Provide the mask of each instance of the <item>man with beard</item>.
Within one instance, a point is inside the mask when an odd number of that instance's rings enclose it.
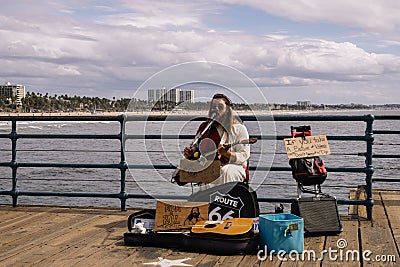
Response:
[[[207,126],[211,120],[215,120],[202,136],[197,146],[186,147],[184,150],[184,155],[187,159],[191,159],[195,158],[195,153],[206,154],[215,149],[215,159],[221,159],[221,169],[220,176],[214,181],[208,184],[212,186],[223,184],[230,182],[242,182],[248,179],[247,161],[250,156],[250,144],[239,144],[229,147],[228,144],[234,144],[249,139],[249,135],[247,129],[237,116],[233,116],[232,103],[230,99],[226,95],[218,93],[213,96],[208,114],[209,119],[200,125],[197,133],[201,133]]]

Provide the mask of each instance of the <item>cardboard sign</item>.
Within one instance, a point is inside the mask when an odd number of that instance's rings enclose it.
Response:
[[[200,183],[207,184],[212,182],[217,179],[220,175],[220,171],[221,163],[219,160],[216,160],[208,162],[204,165],[197,160],[193,160],[183,159],[180,162],[180,178],[181,182],[196,183]]]
[[[189,229],[199,221],[207,220],[208,216],[208,202],[175,202],[171,201],[165,202],[161,201],[157,201],[156,208],[156,212],[154,230],[157,231]]]
[[[325,135],[319,135],[315,136],[309,136],[292,138],[288,138],[284,139],[285,146],[287,155],[289,159],[298,158],[303,158],[317,156],[322,156],[330,154],[330,150],[327,139]]]

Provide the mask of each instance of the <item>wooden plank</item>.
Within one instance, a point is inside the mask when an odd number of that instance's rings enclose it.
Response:
[[[171,260],[175,260],[180,261],[186,264],[189,264],[193,266],[198,266],[201,261],[206,257],[206,254],[200,253],[191,252],[187,252],[176,250],[178,251],[174,251],[170,254],[165,257],[166,259]],[[121,265],[119,266],[123,266],[125,265]]]
[[[261,262],[256,255],[218,256],[177,250],[143,247],[135,247],[125,246],[123,240],[123,233],[127,231],[126,225],[127,213],[114,210],[85,209],[67,208],[29,207],[13,208],[0,206],[0,216],[3,215],[0,226],[14,234],[14,240],[0,230],[0,242],[7,241],[5,245],[0,247],[0,257],[7,258],[0,262],[0,266],[24,266],[28,265],[41,266],[141,266],[145,263],[160,263],[160,257],[166,260],[174,260],[195,266],[339,266],[360,266],[361,262],[351,261],[331,261],[325,256],[323,261],[292,261],[286,257],[284,261],[280,261],[277,256],[272,256],[272,261],[268,258]],[[350,215],[342,220],[344,231],[337,236],[331,236],[309,237],[305,238],[305,250],[315,250],[317,258],[324,249],[337,249],[338,240],[342,238],[347,241],[347,246],[341,250],[360,250],[360,254],[368,249],[373,253],[369,256],[372,260],[377,255],[388,256],[392,255],[399,261],[399,253],[396,246],[400,239],[400,193],[387,190],[374,190],[373,195],[375,202],[373,213],[374,218],[373,222],[366,221],[361,218],[360,222],[352,220]],[[384,262],[375,262],[363,260],[363,266],[396,266],[396,263]],[[28,222],[25,216],[31,219],[28,232],[21,228]]]
[[[325,236],[317,236],[315,237],[309,237],[305,238],[305,250],[313,252],[315,252],[315,259],[311,258],[309,258],[309,255],[313,255],[309,253],[304,253],[305,257],[301,259],[297,265],[298,266],[320,266],[319,255],[323,249],[325,241]],[[296,265],[292,265],[290,266],[294,266]]]
[[[357,255],[361,255],[359,250],[358,221],[342,221],[343,228],[343,232],[336,236],[327,236],[325,248],[326,251],[332,251],[331,256],[329,254],[325,254],[322,263],[327,266],[342,266],[357,267],[361,265],[361,260],[357,260],[357,258],[353,258],[353,251]]]
[[[17,228],[23,226],[25,227],[36,220],[41,220],[44,213],[52,212],[53,208],[49,207],[45,209],[41,208],[38,209],[34,208],[30,210],[24,207],[10,207],[9,205],[8,210],[0,210],[0,232],[7,232],[13,228]]]
[[[252,267],[256,267],[260,266],[261,261],[259,259],[257,256],[258,255],[246,255],[242,260],[240,263],[240,266]]]
[[[218,264],[221,257],[222,256],[220,256],[208,254],[200,260],[195,266],[200,267],[216,266]]]
[[[241,261],[242,261],[244,256],[242,255],[234,255],[230,256],[224,256],[220,258],[218,263],[214,266],[233,266],[231,267],[239,266]]]
[[[265,256],[261,258],[260,265],[258,266],[263,267],[276,267],[281,266],[282,262],[283,261],[279,259],[278,256],[274,255],[263,255]]]
[[[75,244],[83,241],[86,237],[94,234],[102,230],[94,226],[109,222],[110,218],[108,216],[94,215],[86,215],[89,217],[80,217],[75,223],[71,223],[69,227],[57,228],[52,227],[49,231],[39,231],[37,235],[33,235],[32,238],[36,240],[28,246],[17,246],[15,251],[13,251],[15,257],[16,255],[23,264],[37,263],[45,260],[59,253],[60,251],[68,249]],[[2,263],[7,264],[13,260],[9,258],[2,261]],[[109,234],[106,230],[106,234],[109,235]]]
[[[158,258],[170,258],[167,256],[171,254],[172,250],[163,248],[147,247],[135,251],[135,257],[131,257],[131,253],[127,252],[129,248],[125,247],[117,246],[113,243],[112,245],[103,247],[99,250],[98,250],[93,254],[72,265],[67,266],[91,266],[95,267],[100,266],[124,266],[119,263],[123,260],[128,258],[132,261],[129,266],[144,266],[143,263],[158,262],[161,260]]]
[[[367,219],[367,213],[366,206],[364,205],[358,205],[358,217],[363,219]],[[367,196],[366,197],[365,187],[359,187],[359,194],[358,199],[361,200],[365,200]]]
[[[168,259],[175,260],[187,258],[191,258],[188,260],[184,261],[184,263],[193,265],[194,266],[198,266],[201,261],[205,258],[207,254],[201,253],[191,253],[179,251],[174,251],[170,256],[169,254]]]
[[[49,242],[44,245],[43,246],[49,256],[46,258],[39,259],[34,263],[43,266],[75,266],[77,263],[104,248],[110,249],[113,252],[118,251],[121,253],[119,260],[123,258],[129,257],[134,249],[127,247],[122,247],[122,228],[126,228],[124,222],[119,220],[108,217],[103,217],[95,220],[88,224],[84,225],[83,224],[81,229],[72,228],[72,231]],[[114,244],[118,244],[117,245],[113,247]],[[119,248],[124,248],[123,250]]]
[[[181,260],[186,259],[183,263],[194,265],[192,266],[197,266],[200,261],[206,256],[206,254],[191,252],[186,252],[178,250],[175,251],[167,250],[169,252],[165,254],[149,253],[145,260],[141,259],[143,256],[141,250],[153,250],[158,251],[159,249],[155,247],[151,248],[135,247],[130,247],[135,250],[126,258],[116,263],[111,265],[116,267],[121,266],[143,266],[143,263],[154,262],[159,261],[158,257],[162,257],[168,260]]]
[[[105,254],[97,254],[96,257],[91,257],[78,263],[77,266],[146,266],[143,264],[157,263],[164,259],[170,260],[169,256],[172,252],[172,250],[163,248],[149,247],[138,247],[134,254],[130,255],[122,261],[117,261],[113,259],[111,265],[104,265],[111,261],[99,257]],[[148,266],[156,266],[154,264]]]
[[[400,194],[400,190],[384,189],[375,189],[372,191],[379,193],[383,193],[388,196],[390,195],[399,196]],[[398,199],[398,198],[399,197],[395,198]]]
[[[49,214],[43,213],[42,216],[42,220],[38,220],[26,226],[22,229],[18,229],[14,231],[6,232],[1,232],[1,240],[4,240],[5,244],[1,246],[3,252],[0,257],[0,261],[6,258],[22,253],[26,249],[30,248],[41,242],[47,242],[49,233],[53,234],[53,236],[59,233],[61,230],[66,229],[71,225],[78,223],[83,220],[89,220],[90,216],[82,214],[83,215],[75,215],[70,218],[67,216],[57,216],[53,213]]]
[[[358,214],[358,205],[349,205],[348,211],[348,215],[353,216],[357,216]],[[350,191],[349,198],[351,200],[357,200],[359,198],[358,189],[354,188],[353,187]]]
[[[304,243],[304,247],[305,253],[301,254],[295,254],[287,255],[283,261],[281,267],[298,266],[320,266],[319,256],[324,247],[325,240],[325,236],[316,236],[314,237],[309,237],[305,238]],[[313,257],[315,252],[315,258]]]
[[[396,193],[386,191],[382,191],[381,194],[380,193],[388,218],[389,226],[392,232],[394,240],[397,246],[397,248],[400,248],[400,191],[396,191]]]
[[[305,250],[311,251],[315,251],[317,259],[319,258],[319,254],[323,249],[325,241],[325,236],[318,236],[316,237],[309,237],[305,239]],[[308,256],[297,266],[319,266],[320,262],[317,260],[313,260],[309,261]]]
[[[2,227],[11,223],[18,222],[18,219],[22,218],[26,215],[26,211],[19,211],[18,213],[18,207],[13,208],[16,210],[13,210],[10,205],[6,207],[1,205],[0,205],[0,227]],[[30,215],[33,215],[33,211],[32,214]]]
[[[391,231],[389,227],[388,219],[385,213],[379,194],[374,193],[374,198],[375,204],[373,210],[373,221],[360,221],[360,226],[361,236],[362,244],[361,242],[362,253],[365,253],[367,250],[371,252],[371,255],[368,255],[367,259],[363,259],[363,266],[397,266],[397,264],[392,262],[387,262],[377,261],[375,257],[385,257],[393,255],[398,261],[399,257],[399,254],[395,245]]]
[[[30,240],[34,240],[34,235],[40,235],[44,232],[51,231],[55,231],[56,228],[66,226],[70,224],[74,219],[78,220],[84,215],[75,214],[71,214],[68,216],[62,213],[53,212],[51,209],[49,212],[36,212],[31,215],[32,213],[28,212],[23,218],[18,217],[19,222],[12,220],[10,221],[15,221],[0,229],[2,233],[2,237],[0,243],[2,247],[6,245],[9,247],[16,243],[20,241],[24,244]]]

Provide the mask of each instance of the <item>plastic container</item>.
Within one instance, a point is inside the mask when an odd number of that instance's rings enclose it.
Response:
[[[264,250],[266,246],[267,250],[267,254],[276,254],[280,251],[284,251],[287,253],[302,253],[304,249],[304,223],[303,218],[297,216],[292,214],[284,213],[278,214],[271,214],[261,215],[259,224],[260,238],[261,249]]]

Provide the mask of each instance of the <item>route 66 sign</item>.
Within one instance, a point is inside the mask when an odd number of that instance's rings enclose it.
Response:
[[[243,209],[244,203],[240,197],[233,197],[228,194],[222,194],[218,191],[210,195],[208,219],[212,221],[218,221],[225,220],[231,218],[240,218],[242,207]]]

